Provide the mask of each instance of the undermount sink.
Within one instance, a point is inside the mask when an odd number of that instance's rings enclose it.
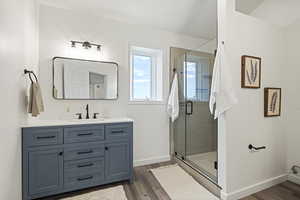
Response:
[[[98,118],[96,119],[72,119],[71,122],[88,122],[86,123],[91,122],[104,121],[110,119],[108,118]]]

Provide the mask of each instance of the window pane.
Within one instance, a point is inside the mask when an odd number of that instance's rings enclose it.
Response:
[[[197,63],[193,62],[187,62],[186,65],[187,69],[186,67],[187,89],[187,98],[190,99],[196,99],[196,71]]]
[[[133,58],[133,98],[136,99],[144,99],[151,98],[151,66],[152,64],[151,57],[147,56],[134,55]]]
[[[203,102],[207,102],[209,101],[210,91],[210,82],[209,65],[209,60],[205,59],[201,59],[200,63],[199,64],[199,73],[198,78],[199,76],[198,87],[198,100]]]
[[[190,100],[203,102],[207,102],[209,101],[210,91],[210,85],[211,77],[209,73],[209,64],[208,60],[200,59],[199,58],[199,62],[193,62],[191,61],[185,62],[186,66],[186,91],[187,99]]]

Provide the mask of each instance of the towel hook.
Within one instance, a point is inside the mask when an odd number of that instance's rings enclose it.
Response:
[[[37,83],[38,81],[37,77],[34,72],[26,69],[24,69],[24,74],[28,74],[30,79],[33,84],[34,82],[31,76],[32,75],[33,75]]]

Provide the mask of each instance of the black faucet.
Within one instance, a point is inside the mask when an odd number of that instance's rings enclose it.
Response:
[[[89,114],[89,105],[87,103],[86,108],[86,119],[90,119]]]

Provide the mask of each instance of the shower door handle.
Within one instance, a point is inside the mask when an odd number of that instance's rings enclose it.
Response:
[[[186,104],[186,115],[192,115],[193,113],[193,101],[187,101]]]

